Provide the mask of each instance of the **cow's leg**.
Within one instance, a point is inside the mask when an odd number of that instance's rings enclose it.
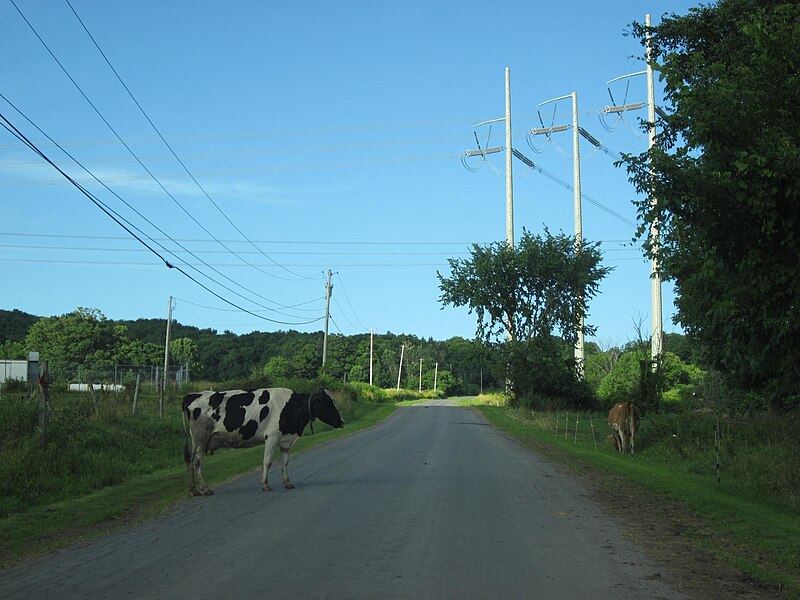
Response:
[[[213,495],[213,491],[209,488],[204,480],[202,473],[202,468],[207,448],[207,445],[196,444],[193,451],[193,463],[197,487],[196,495]]]
[[[194,456],[193,452],[188,454],[188,459],[186,460],[187,476],[190,494],[194,496],[198,495],[195,479],[195,475]]]
[[[620,441],[619,452],[623,454],[626,452],[627,446],[627,439],[626,435],[624,431],[620,429],[618,432],[619,437]]]
[[[294,489],[295,486],[289,481],[288,473],[289,451],[288,449],[280,448],[281,454],[282,478],[283,484],[286,489]]]
[[[278,442],[278,436],[265,436],[265,445],[262,475],[262,489],[265,491],[272,491],[272,488],[268,484],[268,472],[271,466],[275,448]]]
[[[632,432],[629,436],[630,452],[632,457],[634,454],[634,435]]]

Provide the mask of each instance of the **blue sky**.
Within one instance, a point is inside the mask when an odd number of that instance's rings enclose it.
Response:
[[[322,330],[326,270],[333,271],[332,333],[354,334],[374,329],[434,338],[475,337],[475,318],[464,309],[441,308],[436,270],[447,274],[447,257],[466,257],[469,245],[505,239],[505,166],[503,154],[469,161],[474,173],[463,167],[459,155],[475,146],[474,123],[504,116],[504,69],[511,68],[513,145],[556,179],[572,183],[571,133],[527,139],[524,132],[540,125],[536,104],[577,91],[580,125],[613,151],[635,153],[646,150],[647,138],[637,127],[644,110],[601,121],[600,110],[611,103],[606,81],[644,68],[641,45],[625,31],[649,12],[657,24],[663,12],[685,13],[694,3],[680,1],[556,2],[247,2],[173,1],[109,2],[70,0],[72,7],[148,117],[143,116],[64,0],[13,0],[82,92],[74,85],[9,0],[0,0],[0,93],[116,194],[101,186],[1,98],[1,112],[60,167],[137,228],[146,242],[214,293],[169,268],[9,132],[0,128],[0,267],[3,283],[0,308],[57,316],[81,306],[97,308],[112,319],[165,318],[169,296],[176,298],[174,317],[184,324],[231,331]],[[634,322],[650,327],[649,264],[632,244],[635,191],[610,156],[581,141],[582,189],[594,202],[583,202],[583,233],[591,241],[601,241],[606,264],[615,267],[592,302],[588,319],[602,344],[623,343],[635,337]],[[573,232],[573,193],[554,180],[514,160],[515,230]],[[611,88],[616,103],[647,101],[644,76]],[[567,101],[540,110],[545,125],[569,123],[571,107]],[[505,145],[503,123],[477,129],[481,144]],[[672,285],[664,284],[664,329],[675,332]]]

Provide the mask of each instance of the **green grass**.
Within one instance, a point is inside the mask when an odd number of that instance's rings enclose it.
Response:
[[[17,424],[24,422],[25,427],[14,426],[15,439],[8,439],[0,449],[0,466],[6,479],[0,481],[4,487],[0,502],[6,513],[0,519],[0,566],[5,567],[26,557],[53,550],[107,531],[141,521],[188,497],[188,487],[182,454],[183,432],[180,417],[160,419],[151,413],[132,420],[126,415],[87,417],[81,412],[89,409],[80,399],[73,398],[73,406],[62,398],[60,413],[55,422],[65,425],[64,415],[81,414],[95,434],[87,433],[76,419],[71,441],[54,436],[43,448],[39,448],[38,436],[21,434],[32,424],[23,417],[17,418]],[[368,404],[347,399],[339,404],[347,427],[335,431],[320,424],[315,435],[303,435],[292,449],[295,453],[371,426],[390,414],[396,407],[392,404]],[[260,468],[263,458],[263,448],[258,447],[244,450],[220,450],[204,464],[204,478],[212,486]],[[63,456],[52,466],[47,466],[49,460],[56,457],[60,443]],[[35,492],[36,486],[44,486],[40,494]],[[10,414],[10,404],[4,408]]]
[[[575,413],[559,413],[557,430],[556,414],[543,412],[533,414],[517,410],[485,406],[480,409],[490,421],[520,440],[555,458],[562,459],[565,453],[586,463],[623,477],[631,482],[677,501],[704,519],[713,530],[720,533],[720,540],[736,540],[736,550],[723,542],[715,544],[713,536],[698,537],[694,540],[744,571],[764,581],[782,584],[789,597],[800,597],[800,515],[793,492],[756,491],[750,481],[737,483],[738,467],[723,471],[724,486],[717,484],[715,462],[706,451],[700,458],[709,464],[701,469],[691,460],[678,460],[677,441],[670,446],[654,443],[649,446],[646,440],[657,437],[643,435],[637,442],[636,458],[618,454],[606,438],[608,428],[604,418],[593,414],[591,423],[586,413],[580,416],[575,436]],[[765,449],[752,437],[749,446],[740,446],[736,452],[744,463],[757,464],[772,473],[751,473],[748,479],[786,479],[797,475],[797,456],[794,452],[788,460],[784,449],[784,463],[763,462]],[[701,436],[699,430],[691,434],[679,433],[692,446]],[[648,423],[652,427],[665,427],[657,415]],[[673,433],[660,433],[665,439],[674,440]],[[646,418],[641,425],[643,433],[648,425]],[[748,550],[744,556],[740,552],[742,547]],[[769,439],[762,442],[769,448]]]

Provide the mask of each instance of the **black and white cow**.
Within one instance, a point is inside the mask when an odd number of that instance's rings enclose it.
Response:
[[[341,416],[330,393],[324,389],[312,394],[301,394],[285,388],[263,388],[252,391],[235,390],[218,392],[207,391],[185,395],[182,405],[186,436],[184,449],[190,492],[194,495],[209,495],[213,493],[206,484],[202,475],[202,465],[206,453],[222,447],[245,448],[265,444],[263,465],[262,484],[263,491],[271,491],[268,482],[268,474],[276,446],[281,449],[282,479],[287,490],[294,487],[288,479],[288,452],[303,432],[304,428],[316,418],[335,428],[343,427]]]

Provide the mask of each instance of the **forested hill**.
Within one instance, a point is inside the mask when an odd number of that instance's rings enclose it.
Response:
[[[241,335],[209,329],[202,329],[173,322],[171,329],[171,340],[191,340],[191,378],[215,381],[238,379],[263,374],[272,379],[293,378],[315,378],[321,371],[323,332],[305,333],[295,331],[257,332]],[[457,337],[444,341],[425,340],[415,336],[386,333],[374,336],[373,357],[373,382],[379,386],[389,388],[397,385],[401,354],[403,365],[400,385],[415,389],[419,384],[421,359],[423,387],[433,388],[435,378],[438,388],[462,392],[477,392],[482,384],[487,388],[496,384],[491,374],[490,358],[485,347],[476,342]],[[124,325],[125,333],[117,348],[107,348],[107,360],[124,363],[146,360],[129,358],[135,355],[129,348],[135,347],[140,357],[149,356],[153,364],[158,364],[163,353],[166,325],[164,319],[139,319],[131,321],[104,321],[107,327]],[[339,380],[368,382],[370,373],[370,337],[367,333],[353,336],[330,335],[324,372]],[[41,318],[21,311],[0,310],[0,347],[5,349],[6,358],[23,358],[27,349],[25,345],[28,329]]]
[[[20,341],[24,340],[31,325],[37,321],[39,317],[15,309],[10,311],[4,310],[0,310],[0,344],[8,340],[15,341]]]

